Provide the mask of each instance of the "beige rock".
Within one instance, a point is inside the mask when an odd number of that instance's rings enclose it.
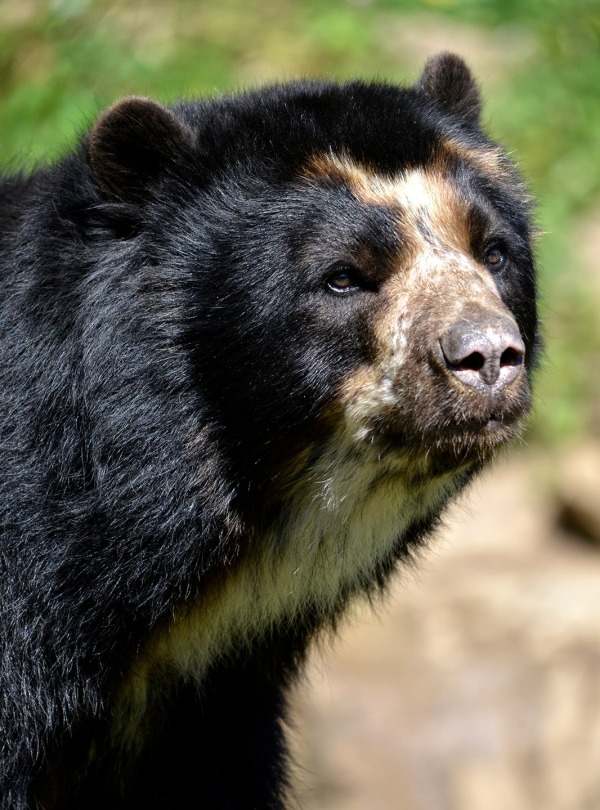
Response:
[[[593,541],[600,543],[600,444],[590,440],[570,451],[556,468],[556,494],[559,524],[563,527]]]

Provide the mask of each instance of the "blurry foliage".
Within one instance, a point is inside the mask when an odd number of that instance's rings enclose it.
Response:
[[[300,75],[375,76],[411,82],[428,52],[442,48],[463,50],[483,80],[487,98],[486,112],[493,137],[509,145],[539,199],[540,257],[547,355],[538,385],[540,406],[529,435],[552,441],[600,428],[600,328],[596,312],[600,303],[600,281],[592,297],[590,280],[576,268],[577,247],[572,238],[580,219],[596,207],[599,219],[594,232],[600,241],[600,6],[598,0],[367,0],[181,0],[175,2],[99,0],[0,0],[0,164],[5,167],[30,166],[56,157],[87,127],[99,109],[125,93],[147,94],[166,101],[185,95],[204,94]]]

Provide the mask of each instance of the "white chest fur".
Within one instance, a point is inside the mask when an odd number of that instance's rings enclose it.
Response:
[[[301,621],[307,611],[331,614],[341,596],[361,590],[365,582],[372,582],[377,571],[393,554],[399,540],[413,522],[438,511],[455,489],[455,474],[429,479],[425,476],[416,477],[414,467],[396,453],[380,458],[373,446],[365,443],[345,444],[332,439],[309,469],[295,479],[285,497],[279,520],[262,536],[255,538],[247,554],[196,605],[175,617],[172,623],[155,635],[136,665],[137,680],[146,681],[164,677],[166,670],[184,677],[201,680],[204,672],[216,660],[258,639],[274,626]]]

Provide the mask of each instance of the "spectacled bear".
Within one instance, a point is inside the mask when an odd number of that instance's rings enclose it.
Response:
[[[1,367],[0,376],[1,607],[0,806],[3,810],[153,810],[188,807],[216,810],[282,809],[286,801],[285,694],[316,631],[334,623],[354,596],[380,590],[397,564],[413,555],[436,524],[443,509],[506,441],[517,434],[530,405],[530,381],[538,345],[530,199],[512,162],[481,130],[479,90],[461,58],[445,53],[429,61],[416,85],[406,89],[383,83],[307,81],[166,107],[145,98],[127,97],[104,112],[73,152],[48,168],[3,177],[0,186]]]

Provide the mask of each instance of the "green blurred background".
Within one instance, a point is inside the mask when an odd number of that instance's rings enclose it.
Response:
[[[526,436],[527,442],[557,443],[600,434],[600,163],[600,3],[595,0],[567,2],[556,0],[315,0],[175,0],[120,1],[108,0],[0,0],[0,166],[6,169],[53,160],[90,124],[98,110],[123,94],[146,94],[165,101],[298,76],[381,77],[406,83],[415,80],[427,55],[447,48],[463,54],[477,73],[486,99],[486,121],[491,134],[508,146],[538,196],[539,249],[546,356],[539,378],[537,410]]]

